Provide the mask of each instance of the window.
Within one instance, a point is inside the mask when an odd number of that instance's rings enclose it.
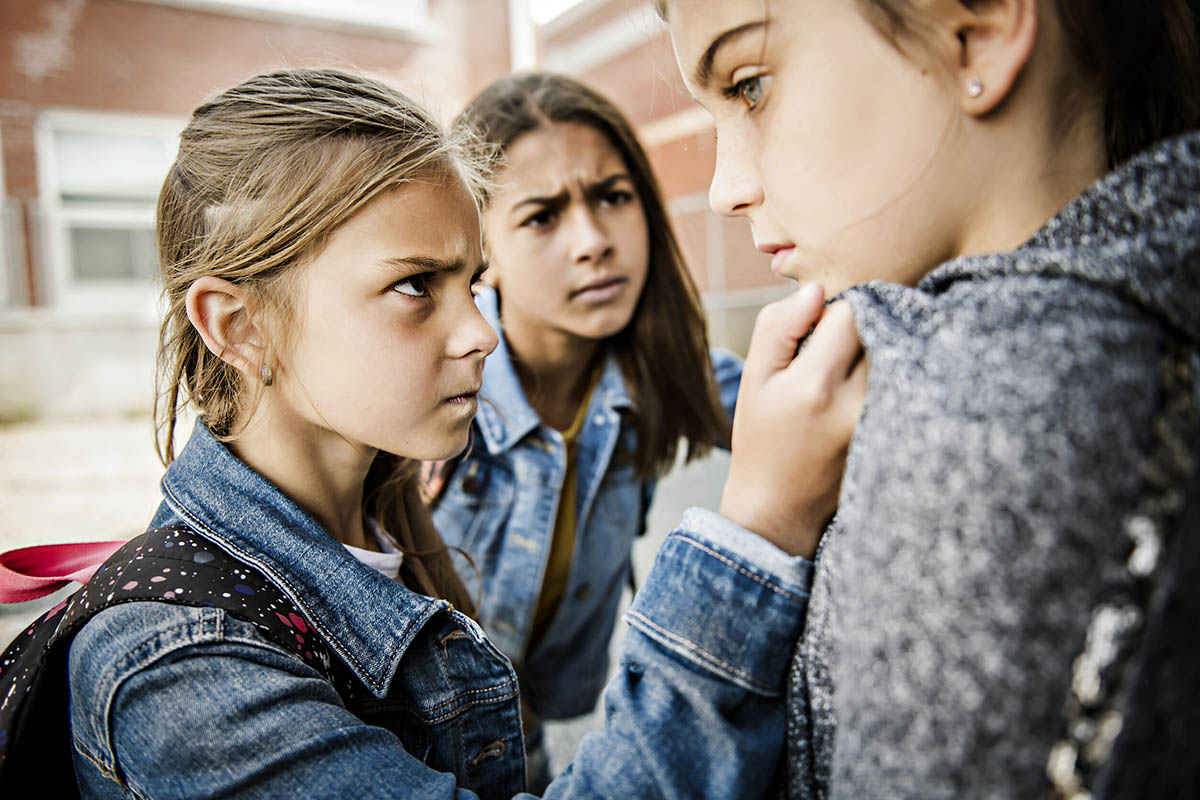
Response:
[[[422,39],[431,36],[428,0],[296,0],[140,0],[145,2],[255,19],[278,21],[294,21],[306,24],[363,31],[377,35],[382,33]]]
[[[561,16],[585,0],[529,0],[530,16],[533,22],[538,25],[544,25]]]
[[[145,304],[154,295],[157,264],[153,232],[155,203],[164,178],[175,155],[181,122],[101,114],[50,112],[38,119],[37,151],[46,261],[51,275],[52,303],[57,307],[123,311]]]

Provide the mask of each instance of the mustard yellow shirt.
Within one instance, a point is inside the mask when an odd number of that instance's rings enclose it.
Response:
[[[578,478],[576,452],[576,441],[585,421],[592,394],[601,374],[601,370],[595,370],[587,391],[570,426],[561,432],[566,452],[566,464],[564,478],[557,511],[549,556],[535,613],[531,641],[532,645],[540,640],[559,606],[567,586],[576,536],[576,499]]]

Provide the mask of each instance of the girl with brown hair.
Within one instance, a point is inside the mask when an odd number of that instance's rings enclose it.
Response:
[[[494,642],[512,659],[522,677],[534,786],[550,778],[540,762],[541,719],[560,719],[592,712],[608,674],[608,651],[623,586],[629,582],[633,539],[644,529],[656,479],[674,464],[678,449],[685,446],[688,460],[706,454],[714,444],[725,446],[743,364],[732,353],[709,349],[700,301],[671,226],[657,180],[628,119],[605,97],[569,76],[531,72],[504,78],[484,89],[461,113],[456,125],[496,147],[497,159],[483,214],[484,244],[490,265],[478,304],[501,338],[497,351],[487,362],[471,448],[456,462],[435,502],[434,521],[447,542],[464,550],[473,559],[460,570],[469,587],[482,596],[480,620]]]

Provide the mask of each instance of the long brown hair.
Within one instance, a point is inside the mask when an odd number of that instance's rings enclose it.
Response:
[[[481,180],[471,148],[457,135],[447,134],[427,112],[405,96],[378,81],[338,70],[288,69],[260,75],[222,93],[196,109],[181,137],[179,152],[162,187],[157,206],[156,235],[167,312],[160,332],[155,418],[159,455],[165,465],[173,460],[175,431],[180,411],[190,402],[215,437],[225,442],[237,438],[237,420],[245,419],[264,388],[210,352],[188,319],[185,304],[189,286],[201,276],[215,276],[246,288],[266,335],[267,363],[287,347],[296,319],[291,289],[296,268],[321,249],[333,231],[382,192],[416,181],[464,180],[478,196]],[[418,494],[414,462],[381,452],[370,470],[364,490],[364,509],[405,553],[403,578],[410,588],[446,599],[468,611],[473,607]]]
[[[639,475],[647,477],[664,472],[674,461],[681,439],[687,440],[687,459],[705,455],[714,443],[728,441],[730,422],[717,394],[709,352],[705,321],[698,293],[669,220],[657,179],[631,124],[609,99],[575,79],[551,73],[524,73],[497,80],[475,97],[459,116],[454,124],[496,147],[499,158],[521,136],[549,123],[577,123],[598,130],[616,148],[631,176],[645,215],[650,238],[650,258],[646,283],[629,325],[605,342],[618,359],[635,400],[638,450],[634,457]]]

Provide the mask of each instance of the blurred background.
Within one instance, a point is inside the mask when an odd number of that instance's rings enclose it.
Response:
[[[712,126],[683,90],[663,23],[644,0],[0,0],[0,516],[0,549],[54,541],[127,538],[142,531],[157,503],[161,466],[155,458],[150,417],[158,321],[152,220],[156,196],[189,111],[210,95],[260,71],[283,66],[337,66],[372,74],[416,98],[447,122],[481,87],[512,70],[545,69],[575,75],[610,96],[634,122],[662,182],[678,234],[707,309],[713,343],[744,353],[753,319],[761,305],[786,293],[791,285],[769,272],[769,257],[755,252],[747,222],[713,216],[706,199],[715,151]],[[639,568],[644,576],[656,542],[687,504],[716,505],[727,461],[719,455],[673,476],[663,485],[651,519],[655,536],[639,547]],[[0,606],[0,647],[6,643],[37,609]]]
[[[535,68],[571,73],[607,93],[634,121],[663,183],[681,240],[708,309],[714,342],[742,351],[757,308],[786,289],[767,269],[768,257],[754,251],[746,222],[713,216],[705,198],[715,152],[711,125],[682,89],[663,24],[642,0],[0,0],[0,183],[4,191],[0,234],[0,420],[7,422],[115,414],[144,414],[150,404],[156,320],[153,221],[154,200],[188,113],[206,97],[259,71],[282,66],[341,66],[373,74],[412,95],[448,121],[477,90],[509,71]]]

